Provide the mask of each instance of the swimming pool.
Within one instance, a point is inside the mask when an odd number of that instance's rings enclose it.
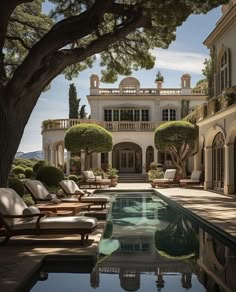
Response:
[[[81,262],[76,263],[72,260],[63,261],[49,267],[48,263],[42,266],[38,274],[38,280],[34,286],[29,290],[33,292],[46,291],[81,291],[85,292],[92,291],[136,291],[193,291],[197,292],[206,291],[236,291],[236,280],[234,276],[236,269],[236,258],[235,249],[227,247],[197,224],[193,222],[174,209],[154,193],[150,192],[121,192],[112,194],[112,206],[104,236],[99,245],[99,253],[96,263],[81,258]]]

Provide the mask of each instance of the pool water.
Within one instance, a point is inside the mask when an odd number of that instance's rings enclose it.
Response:
[[[96,263],[88,268],[85,263],[77,263],[81,270],[70,269],[70,263],[66,265],[62,263],[60,272],[56,269],[48,269],[47,265],[43,265],[39,273],[41,279],[29,290],[34,292],[49,291],[66,291],[70,292],[79,291],[87,292],[95,290],[99,292],[114,291],[143,291],[147,292],[158,291],[172,292],[187,291],[199,292],[204,291],[236,291],[236,280],[234,276],[236,269],[236,254],[235,250],[224,245],[217,239],[171,207],[154,193],[146,192],[125,192],[112,195],[113,201],[112,206],[104,236],[99,245],[99,255]]]

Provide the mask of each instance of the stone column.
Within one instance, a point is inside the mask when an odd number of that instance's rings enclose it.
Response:
[[[224,193],[226,194],[230,194],[234,193],[235,190],[233,189],[235,188],[234,183],[234,144],[228,144],[226,145],[225,146],[225,168],[224,187]]]
[[[199,151],[194,155],[194,170],[201,170],[201,150],[199,147]]]
[[[101,168],[101,153],[97,153],[97,162],[96,163],[98,168]]]
[[[154,162],[157,163],[158,163],[158,152],[155,147],[154,145]]]
[[[142,174],[146,174],[146,148],[143,148],[142,146],[142,159],[141,163],[142,167]]]
[[[85,167],[85,154],[83,150],[81,150],[81,171],[83,171]]]
[[[55,163],[55,149],[54,151],[53,146],[51,146],[50,153],[51,151],[50,158],[50,164],[54,165]]]
[[[108,153],[108,165],[112,165],[112,151],[111,151],[109,152]]]
[[[208,147],[210,146],[206,147],[205,146],[204,152],[205,150],[205,176],[204,189],[211,189],[213,188],[212,167],[212,147]]]
[[[67,151],[67,155],[66,170],[66,174],[69,175],[70,173],[70,166],[71,152],[69,151]]]

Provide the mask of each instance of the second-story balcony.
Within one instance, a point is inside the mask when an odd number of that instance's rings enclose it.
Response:
[[[109,131],[114,132],[146,132],[150,132],[155,131],[156,128],[163,122],[159,121],[135,121],[137,122],[129,121],[102,121],[87,119],[55,119],[53,120],[47,120],[43,121],[42,126],[42,132],[56,130],[66,130],[75,125],[85,123],[100,125]]]

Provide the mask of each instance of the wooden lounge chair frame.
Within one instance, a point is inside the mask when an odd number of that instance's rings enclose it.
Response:
[[[169,179],[163,180],[165,179],[160,179],[159,181],[155,181],[155,180],[151,182],[151,185],[154,189],[157,186],[163,187],[162,186],[168,187],[180,184],[176,181],[176,180],[175,176],[176,176],[176,173],[174,177],[173,179]],[[168,169],[171,170],[175,170],[173,169]]]
[[[86,228],[77,229],[73,228],[73,229],[68,228],[54,229],[40,229],[40,221],[45,215],[46,214],[39,213],[38,214],[16,215],[8,215],[0,214],[0,222],[3,226],[3,227],[0,231],[0,237],[6,237],[1,241],[0,245],[3,245],[7,243],[11,237],[15,236],[24,235],[34,235],[41,236],[39,235],[68,234],[80,234],[81,236],[81,245],[84,245],[84,239],[88,240],[89,233],[91,233],[98,227],[96,226],[92,227],[94,228],[90,228],[84,229]],[[14,230],[10,228],[8,224],[6,224],[4,219],[11,218],[15,218],[22,219],[31,218],[33,219],[34,217],[38,217],[34,229],[24,229]]]
[[[82,203],[91,202],[90,200],[86,201],[86,196],[85,198],[82,202],[81,199],[84,195],[86,195],[82,189],[80,193],[80,190],[77,191],[79,192],[72,193],[68,193],[61,183],[59,181],[59,185],[63,191],[67,196],[76,196],[74,195],[78,196],[78,201]],[[94,201],[93,204],[96,205],[101,205],[101,209],[105,209],[107,203],[103,201]],[[90,195],[89,193],[88,196]],[[79,186],[78,187],[79,189]]]

